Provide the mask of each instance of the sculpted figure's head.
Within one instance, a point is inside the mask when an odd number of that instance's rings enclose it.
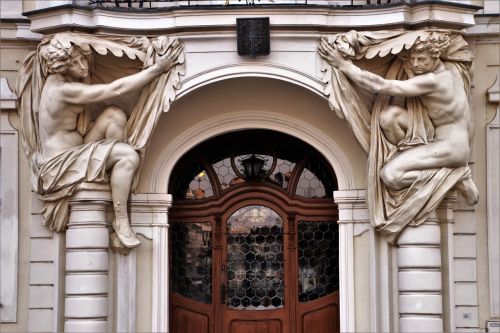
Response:
[[[416,41],[409,54],[408,60],[413,71],[417,75],[427,73],[435,70],[440,60],[441,54],[445,52],[450,45],[450,36],[447,34],[432,32],[426,40],[422,41],[420,39]]]
[[[56,39],[52,39],[49,43],[42,48],[41,54],[46,62],[46,74],[58,74],[67,75],[74,79],[81,79],[86,77],[89,73],[89,66],[91,59],[91,51],[86,52],[72,44],[66,46]]]

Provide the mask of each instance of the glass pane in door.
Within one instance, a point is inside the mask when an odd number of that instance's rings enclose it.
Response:
[[[241,208],[230,216],[227,222],[227,304],[229,309],[244,310],[264,310],[280,308],[284,307],[284,283],[283,232],[283,222],[280,216],[268,207],[254,205]]]
[[[208,221],[203,223],[172,223],[170,228],[172,249],[171,248],[172,258],[171,285],[172,291],[186,297],[203,303],[210,304],[212,295],[212,250],[211,241],[212,227]]]
[[[299,300],[304,303],[315,300],[339,290],[339,277],[338,264],[339,260],[338,243],[338,224],[335,222],[317,222],[299,221],[298,226],[299,283]]]

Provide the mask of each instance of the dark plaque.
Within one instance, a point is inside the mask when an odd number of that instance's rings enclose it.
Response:
[[[250,55],[255,58],[258,55],[268,55],[270,52],[270,41],[269,20],[268,16],[263,18],[237,18],[237,50],[239,55]]]

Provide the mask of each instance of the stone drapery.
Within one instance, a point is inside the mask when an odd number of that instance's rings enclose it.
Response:
[[[134,37],[130,38],[73,33],[60,33],[45,37],[34,52],[27,57],[20,71],[16,87],[18,102],[17,106],[21,122],[22,139],[25,151],[31,164],[32,186],[33,190],[42,195],[45,223],[50,229],[58,231],[65,230],[68,218],[68,200],[77,188],[77,184],[83,181],[103,182],[108,181],[105,171],[105,158],[112,146],[107,140],[70,149],[49,160],[44,160],[41,148],[38,124],[40,99],[47,75],[46,61],[42,55],[44,48],[51,40],[56,39],[62,44],[68,45],[72,44],[85,51],[93,53],[91,76],[84,83],[89,84],[109,82],[124,76],[136,73],[155,64],[156,57],[163,55],[175,39],[161,36],[151,40],[145,37]],[[180,54],[177,65],[168,72],[161,75],[145,86],[139,95],[135,94],[123,99],[129,104],[122,108],[130,114],[127,123],[126,141],[144,157],[150,138],[162,112],[167,112],[179,86],[180,76],[184,74],[184,55]],[[83,136],[92,125],[92,105],[87,105],[85,111],[79,116],[77,129]],[[137,185],[140,175],[140,168],[135,176],[132,189]],[[75,163],[84,163],[77,167]],[[57,168],[57,172],[49,169]]]
[[[394,244],[402,230],[408,225],[416,226],[422,224],[440,203],[446,194],[450,190],[460,181],[470,176],[470,167],[448,168],[422,170],[418,179],[408,188],[397,191],[388,189],[380,178],[380,171],[387,162],[401,151],[433,141],[434,137],[433,124],[418,97],[408,97],[405,102],[410,122],[405,138],[396,147],[385,138],[379,123],[379,114],[391,101],[391,97],[383,94],[371,96],[358,88],[338,69],[328,65],[324,67],[330,107],[342,118],[346,119],[360,144],[368,154],[368,183],[367,200],[371,221],[375,228],[384,235],[389,242]],[[450,33],[451,45],[441,58],[447,69],[452,71],[455,76],[464,83],[464,88],[469,96],[470,84],[469,69],[472,58],[471,53],[466,49],[467,45],[459,33],[434,29],[408,32],[400,31],[358,32],[353,31],[328,37],[328,43],[339,50],[347,58],[361,65],[376,57],[382,63],[382,59],[389,59],[389,65],[383,69],[385,79],[404,80],[414,75],[403,60],[407,52],[418,39],[426,40],[432,32]]]

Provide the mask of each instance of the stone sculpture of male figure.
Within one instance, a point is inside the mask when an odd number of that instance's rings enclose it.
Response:
[[[406,80],[388,80],[370,72],[361,69],[343,57],[341,53],[323,40],[319,47],[319,53],[329,64],[337,68],[356,84],[372,93],[403,97],[419,97],[434,126],[434,139],[426,144],[413,147],[398,153],[384,165],[380,173],[380,178],[389,189],[397,191],[410,187],[419,177],[422,170],[468,166],[470,155],[471,121],[468,99],[463,84],[440,60],[440,53],[450,45],[449,37],[442,34],[439,41],[432,36],[425,41],[417,41],[409,52],[408,65],[415,75]],[[409,114],[405,108],[394,105],[388,105],[381,111],[379,122],[386,139],[396,147],[405,138],[409,125]],[[469,176],[455,186],[463,194],[468,204],[474,205],[478,200],[478,192],[472,180]]]
[[[112,105],[103,110],[85,135],[77,131],[77,120],[87,104],[106,101],[140,89],[163,73],[167,72],[177,64],[178,57],[182,50],[181,44],[175,41],[173,46],[162,56],[157,58],[156,64],[138,73],[114,81],[108,84],[87,85],[82,82],[89,74],[90,55],[73,45],[65,45],[53,39],[40,54],[45,59],[48,73],[40,98],[38,126],[40,151],[39,156],[39,180],[42,194],[48,197],[56,193],[56,200],[64,191],[65,186],[72,186],[79,182],[85,181],[89,182],[106,180],[109,174],[115,216],[113,227],[120,241],[125,247],[132,248],[141,244],[130,225],[127,210],[127,201],[134,176],[139,164],[139,156],[132,146],[124,142],[125,138],[126,114],[120,109]]]

